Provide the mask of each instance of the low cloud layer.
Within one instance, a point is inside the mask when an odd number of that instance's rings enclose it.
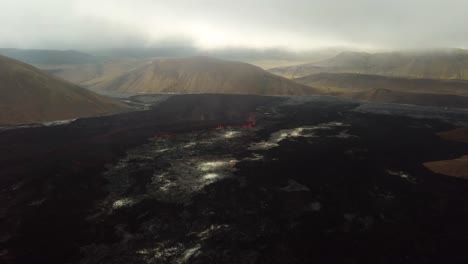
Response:
[[[366,49],[406,49],[450,47],[468,48],[468,17],[465,12],[468,8],[468,0],[356,0],[352,1],[338,0],[241,0],[234,1],[214,0],[98,0],[1,0],[0,5],[0,47],[66,49],[93,49],[162,46],[191,46],[195,48],[209,50],[229,47],[244,48],[285,48],[293,50],[304,50],[327,47],[348,47]]]

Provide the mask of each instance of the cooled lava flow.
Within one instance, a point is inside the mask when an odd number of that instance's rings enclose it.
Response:
[[[162,138],[173,137],[177,135],[174,133],[158,133],[156,134],[149,139],[158,139]]]

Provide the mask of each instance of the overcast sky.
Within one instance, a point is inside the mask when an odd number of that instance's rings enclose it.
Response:
[[[200,49],[212,49],[230,47],[263,48],[285,48],[293,50],[304,50],[334,46],[368,49],[383,49],[453,47],[468,48],[468,0],[203,0],[0,0],[0,47],[66,49],[92,49],[132,47],[158,45],[191,45]]]

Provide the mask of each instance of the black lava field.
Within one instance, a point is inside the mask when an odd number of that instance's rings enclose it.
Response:
[[[123,263],[269,263],[468,263],[468,181],[433,173],[423,166],[424,162],[453,159],[468,154],[468,144],[446,141],[435,134],[468,123],[468,112],[406,106],[376,105],[323,97],[273,97],[226,95],[177,95],[159,101],[145,110],[110,116],[79,119],[68,124],[0,130],[0,263]],[[151,96],[135,96],[131,100],[151,104]]]

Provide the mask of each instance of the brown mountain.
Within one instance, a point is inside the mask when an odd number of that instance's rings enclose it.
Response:
[[[0,56],[0,124],[5,125],[9,125],[40,122],[69,119],[80,117],[85,117],[125,110],[126,106],[116,101],[96,94],[65,81],[49,75],[38,69],[30,65],[6,57]]]
[[[372,89],[365,91],[343,94],[342,97],[358,100],[375,102],[384,103],[389,103],[408,104],[430,106],[443,107],[464,108],[468,108],[468,97],[462,96],[441,94],[418,93],[394,91],[386,89]]]
[[[377,53],[373,54],[358,52],[343,52],[332,58],[319,62],[287,67],[281,67],[268,70],[275,74],[290,78],[297,78],[321,72],[338,73],[357,73],[404,77],[442,79],[459,79],[468,80],[468,51],[457,49],[449,50],[425,52],[405,52]]]
[[[464,96],[468,96],[468,81],[441,80],[427,79],[402,78],[374,75],[347,73],[320,73],[294,79],[294,81],[322,89],[326,92],[336,94],[361,91],[372,89],[386,89],[403,92],[412,92],[438,94],[448,94]]]
[[[108,91],[147,93],[213,93],[236,94],[279,95],[307,95],[320,93],[317,89],[304,85],[296,83],[285,78],[270,73],[258,67],[246,63],[221,60],[207,57],[192,57],[188,58],[177,58],[155,59],[149,62],[145,65],[110,80],[97,83],[92,88]]]

